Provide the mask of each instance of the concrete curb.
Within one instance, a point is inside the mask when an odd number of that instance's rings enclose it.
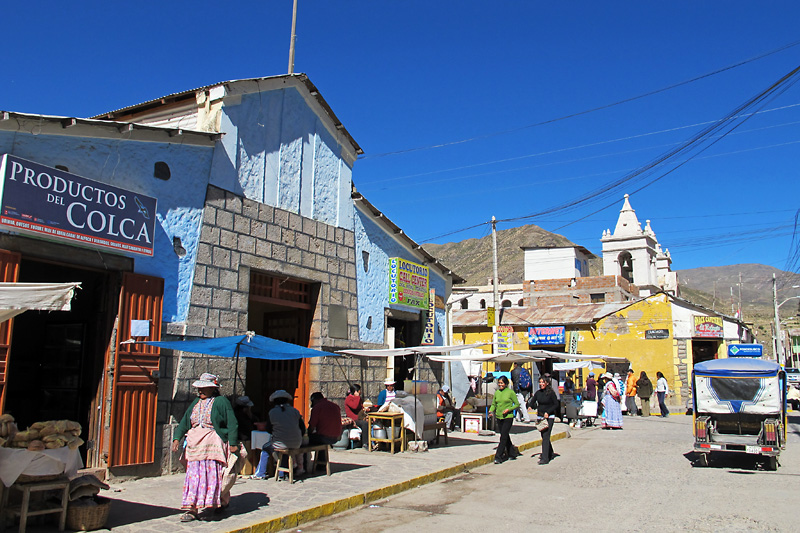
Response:
[[[272,533],[296,527],[302,524],[364,505],[424,485],[467,472],[471,469],[492,463],[494,459],[494,453],[465,463],[460,464],[374,490],[340,499],[335,501],[270,519],[236,529],[226,530],[226,533]],[[542,439],[537,439],[520,445],[517,448],[522,452],[542,445]],[[571,436],[568,431],[551,435],[551,441],[558,441]]]

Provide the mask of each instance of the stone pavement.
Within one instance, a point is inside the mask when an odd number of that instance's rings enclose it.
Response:
[[[249,533],[277,531],[374,501],[396,493],[452,476],[492,461],[499,436],[482,436],[457,432],[450,434],[448,446],[440,437],[440,445],[431,447],[428,452],[412,453],[369,452],[365,450],[334,450],[331,454],[332,475],[328,477],[323,472],[297,481],[292,485],[285,481],[239,479],[233,489],[230,507],[224,514],[211,520],[181,523],[179,510],[184,475],[175,475],[113,483],[110,490],[100,494],[114,499],[107,527],[116,532],[236,532]],[[512,432],[512,442],[524,451],[541,445],[540,435],[534,426],[515,422]],[[556,424],[552,440],[557,440],[570,436],[567,424]]]

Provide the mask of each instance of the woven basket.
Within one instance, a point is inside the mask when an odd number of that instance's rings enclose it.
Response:
[[[81,531],[90,531],[100,529],[104,527],[107,521],[109,514],[112,500],[96,495],[94,499],[98,505],[85,506],[77,505],[69,505],[67,511],[66,525],[70,529]]]

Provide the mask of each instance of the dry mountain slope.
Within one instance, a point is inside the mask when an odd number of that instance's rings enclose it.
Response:
[[[498,278],[503,283],[522,283],[524,265],[522,246],[531,247],[539,246],[544,247],[569,246],[575,245],[563,236],[549,232],[535,225],[526,225],[497,232],[498,262]],[[480,239],[472,239],[440,245],[436,244],[427,244],[423,247],[435,257],[439,258],[457,274],[464,278],[467,285],[485,285],[492,276],[492,239],[490,234]]]

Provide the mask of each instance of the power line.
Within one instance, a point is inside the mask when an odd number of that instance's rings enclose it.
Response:
[[[363,156],[358,159],[372,159],[389,156],[440,148],[467,143],[516,132],[557,122],[617,106],[651,96],[701,80],[761,59],[798,45],[800,41],[796,41],[762,54],[684,81],[612,103],[559,117],[510,129],[485,134],[469,138],[453,141],[395,151]]]

